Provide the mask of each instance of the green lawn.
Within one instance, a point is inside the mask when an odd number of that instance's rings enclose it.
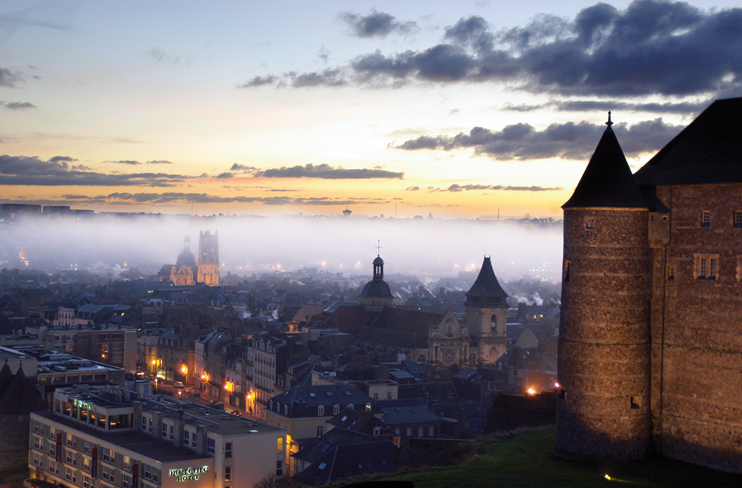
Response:
[[[742,487],[742,476],[719,472],[680,462],[656,458],[644,461],[601,463],[580,463],[561,460],[552,455],[554,440],[554,428],[521,434],[511,439],[504,438],[483,446],[483,453],[470,464],[462,467],[429,469],[405,472],[388,477],[373,479],[406,480],[413,481],[416,488],[480,487],[484,488],[507,487],[537,487],[541,488],[562,487],[602,487],[606,488],[641,487]],[[607,473],[612,480],[604,478]]]

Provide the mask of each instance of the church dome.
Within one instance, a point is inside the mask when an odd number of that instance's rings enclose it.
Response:
[[[372,280],[365,285],[361,292],[359,296],[366,298],[393,298],[390,287],[385,281],[381,280]]]
[[[384,264],[384,262],[382,258],[379,257],[381,256],[376,256],[378,257],[374,259],[373,264],[373,265],[378,266],[383,266]]]
[[[189,250],[185,250],[179,254],[175,265],[179,267],[182,266],[186,268],[190,267],[195,270],[197,266],[195,257]]]

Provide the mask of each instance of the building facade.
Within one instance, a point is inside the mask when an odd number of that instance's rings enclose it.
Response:
[[[218,240],[218,230],[212,235],[209,230],[200,232],[199,241],[198,270],[197,281],[210,286],[219,286],[220,270]]]

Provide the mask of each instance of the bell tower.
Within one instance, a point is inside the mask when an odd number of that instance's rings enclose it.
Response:
[[[466,317],[465,321],[470,337],[478,339],[480,346],[480,354],[482,362],[490,364],[495,362],[500,356],[506,352],[506,325],[508,304],[506,300],[508,296],[499,283],[493,269],[489,255],[485,256],[479,275],[470,289],[466,294],[467,299],[464,305]]]
[[[199,241],[198,270],[197,281],[205,284],[209,286],[218,286],[220,274],[219,269],[218,230],[212,235],[209,230],[200,232]]]

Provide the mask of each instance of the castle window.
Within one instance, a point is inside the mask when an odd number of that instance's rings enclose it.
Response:
[[[742,256],[737,256],[737,271],[736,275],[737,281],[742,281]]]
[[[701,254],[697,254],[693,256],[695,260],[694,273],[696,279],[703,279],[716,280],[717,276],[718,264],[719,255]]]
[[[711,212],[709,211],[703,211],[702,213],[701,226],[704,227],[710,227],[711,219]]]
[[[674,280],[675,276],[675,266],[668,266],[668,270],[667,277],[668,280]]]
[[[742,211],[738,210],[734,211],[733,220],[733,226],[736,227],[742,227]]]
[[[563,277],[563,281],[568,282],[570,279],[570,271],[571,265],[570,261],[566,260],[565,259],[564,266]]]
[[[641,407],[641,397],[639,396],[632,396],[630,399],[630,408],[633,409],[640,409]]]
[[[594,229],[594,219],[593,217],[589,217],[585,219],[585,229],[590,230]]]

